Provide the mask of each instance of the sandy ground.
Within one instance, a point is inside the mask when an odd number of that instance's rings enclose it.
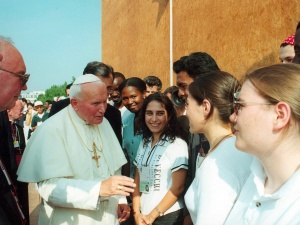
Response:
[[[38,223],[39,208],[40,198],[35,186],[35,184],[31,183],[30,183],[28,188],[29,196],[29,206],[30,220],[30,224],[33,225],[37,225]]]

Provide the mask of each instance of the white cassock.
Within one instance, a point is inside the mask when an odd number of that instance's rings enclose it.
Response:
[[[99,197],[101,181],[105,180],[111,176],[121,174],[121,166],[127,162],[117,139],[108,121],[104,117],[102,123],[98,125],[87,125],[76,113],[70,104],[69,106],[44,122],[33,134],[28,143],[24,153],[17,173],[19,181],[38,183],[38,190],[43,200],[41,204],[39,220],[40,225],[76,224],[83,225],[111,225],[118,224],[117,208],[119,203],[127,204],[125,196]],[[103,146],[102,151],[97,150],[99,167],[97,167],[97,160],[93,159],[94,154],[92,151],[92,141],[94,141],[99,148]]]

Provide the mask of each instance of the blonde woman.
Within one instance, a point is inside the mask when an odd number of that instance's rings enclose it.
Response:
[[[255,156],[254,160],[251,166],[251,173],[235,205],[226,222],[227,225],[238,224],[251,224],[255,225],[266,224],[278,225],[285,224],[300,224],[300,218],[299,214],[300,210],[300,139],[300,65],[292,64],[280,64],[259,69],[246,76],[246,78],[238,97],[234,104],[235,110],[230,118],[234,125],[236,137],[236,147],[240,150]]]

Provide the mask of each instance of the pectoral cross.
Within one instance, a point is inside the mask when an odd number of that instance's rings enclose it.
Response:
[[[93,158],[96,162],[97,167],[99,168],[99,164],[98,160],[100,157],[101,156],[97,155],[97,151],[96,148],[95,143],[93,143],[93,148],[94,156],[92,156],[92,160]]]

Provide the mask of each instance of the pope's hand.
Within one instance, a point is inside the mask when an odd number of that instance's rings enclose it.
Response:
[[[99,196],[104,197],[106,197],[114,195],[120,195],[129,196],[134,190],[134,189],[136,186],[133,179],[125,176],[113,176],[108,179],[103,181],[102,180]]]

